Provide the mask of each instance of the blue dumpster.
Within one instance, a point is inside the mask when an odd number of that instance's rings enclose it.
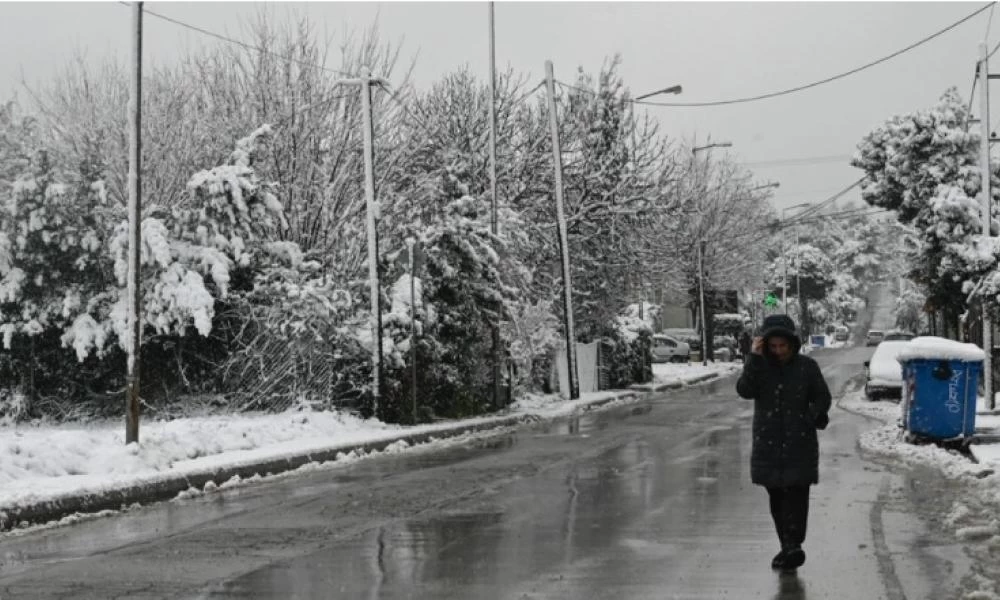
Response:
[[[812,335],[810,338],[810,344],[814,346],[821,347],[825,347],[826,335]]]
[[[903,382],[902,423],[905,430],[916,437],[934,440],[948,440],[971,437],[974,433],[977,404],[978,379],[982,370],[984,352],[977,346],[936,337],[918,337],[907,343],[899,353],[898,359],[902,366]]]

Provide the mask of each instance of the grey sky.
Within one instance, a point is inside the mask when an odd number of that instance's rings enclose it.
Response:
[[[584,3],[500,2],[496,4],[497,62],[541,80],[545,59],[553,59],[557,78],[571,81],[578,65],[594,73],[608,55],[623,54],[621,73],[635,94],[681,83],[684,95],[660,100],[705,101],[755,95],[802,84],[845,71],[895,51],[963,17],[985,3],[859,2],[700,2]],[[951,85],[968,98],[979,42],[986,36],[989,9],[954,30],[891,61],[845,79],[784,97],[728,107],[690,108],[650,108],[670,137],[698,135],[699,140],[732,141],[732,154],[752,167],[761,179],[782,183],[773,201],[777,207],[822,200],[856,180],[861,173],[844,162],[797,166],[751,166],[763,161],[849,155],[862,135],[893,114],[928,107]],[[488,72],[487,3],[268,3],[281,18],[293,9],[328,28],[335,36],[346,28],[365,28],[377,17],[384,39],[403,42],[404,56],[419,52],[414,81],[420,88],[466,63],[484,78]],[[45,81],[80,48],[95,62],[112,53],[127,61],[130,9],[118,2],[98,3],[0,3],[0,100],[17,91],[22,67],[30,82]],[[191,3],[147,2],[146,7],[207,29],[240,37],[242,19],[250,18],[263,3]],[[144,35],[147,60],[170,62],[184,45],[217,42],[148,16]],[[990,31],[990,49],[1000,40],[1000,15],[996,15]],[[999,54],[993,72],[1000,72]]]

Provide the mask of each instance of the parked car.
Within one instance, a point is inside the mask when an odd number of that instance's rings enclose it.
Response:
[[[898,330],[894,330],[886,333],[884,337],[884,341],[907,341],[912,339],[917,336],[912,333]]]
[[[652,339],[651,353],[652,355],[652,362],[656,363],[677,362],[689,362],[691,350],[690,345],[669,335],[663,334],[653,334]]]
[[[850,333],[849,329],[845,326],[838,326],[834,328],[833,335],[834,341],[843,342],[848,341],[850,337]]]
[[[865,362],[866,372],[865,394],[868,400],[873,401],[884,397],[901,398],[902,380],[902,367],[897,358],[902,348],[906,346],[907,341],[883,341],[877,347],[870,360]]]
[[[869,330],[866,336],[866,346],[877,346],[883,341],[884,337],[884,332],[880,330]]]
[[[687,343],[692,351],[700,351],[701,347],[701,335],[694,328],[666,328],[661,333],[669,336],[677,340]]]

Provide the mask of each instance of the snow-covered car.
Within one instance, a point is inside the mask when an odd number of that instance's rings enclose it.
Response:
[[[911,340],[917,336],[913,333],[897,330],[886,332],[884,337],[884,341],[906,341]]]
[[[666,328],[660,333],[670,336],[676,340],[685,342],[689,345],[691,350],[695,351],[699,351],[701,347],[701,336],[699,332],[692,328]]]
[[[883,341],[877,347],[870,360],[865,362],[867,373],[864,391],[867,399],[873,401],[885,397],[900,398],[902,387],[902,367],[897,358],[908,342],[904,341]]]
[[[884,332],[880,330],[869,330],[866,336],[866,346],[877,346],[883,341],[884,337]]]
[[[656,363],[677,362],[689,362],[691,350],[690,345],[671,336],[663,334],[654,334],[652,337],[652,344],[651,348],[652,362]]]

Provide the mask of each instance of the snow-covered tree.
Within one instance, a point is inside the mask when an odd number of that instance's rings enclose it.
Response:
[[[891,119],[865,136],[860,143],[852,164],[864,171],[866,177],[862,190],[862,198],[871,205],[893,210],[901,223],[919,231],[921,255],[911,274],[915,281],[927,288],[930,307],[945,311],[952,322],[963,309],[965,295],[978,279],[997,262],[994,248],[979,249],[976,238],[982,230],[979,205],[975,198],[981,188],[978,161],[979,134],[976,129],[967,130],[968,110],[955,89],[949,89],[935,107]]]
[[[714,159],[709,156],[695,156],[689,147],[677,151],[687,155],[687,166],[669,186],[666,193],[672,205],[659,223],[659,233],[654,251],[659,263],[666,268],[661,273],[665,286],[684,292],[693,315],[699,311],[699,244],[704,248],[702,260],[706,297],[710,299],[720,294],[752,287],[763,278],[771,241],[770,228],[773,222],[773,211],[767,202],[768,192],[753,184],[750,174],[728,158]],[[712,326],[711,314],[716,311],[713,301],[707,301],[708,327]]]
[[[573,272],[575,312],[580,340],[590,340],[599,336],[625,305],[643,298],[642,289],[655,279],[656,264],[650,261],[648,238],[642,237],[651,217],[660,207],[661,181],[669,177],[674,161],[653,122],[636,114],[628,92],[619,73],[620,57],[613,57],[594,78],[580,69],[573,87],[559,97],[560,134],[563,154],[566,215]],[[555,213],[553,203],[548,200],[545,212],[547,222],[554,223]]]
[[[39,391],[51,393],[62,389],[58,374],[66,358],[60,350],[60,337],[65,345],[64,331],[91,324],[86,315],[98,306],[113,300],[103,294],[112,277],[105,255],[106,223],[117,211],[107,202],[103,181],[85,181],[72,172],[62,172],[51,164],[47,153],[39,152],[30,171],[17,178],[7,191],[0,215],[0,329],[5,362],[16,374],[13,384],[32,388],[24,391],[33,396]]]

